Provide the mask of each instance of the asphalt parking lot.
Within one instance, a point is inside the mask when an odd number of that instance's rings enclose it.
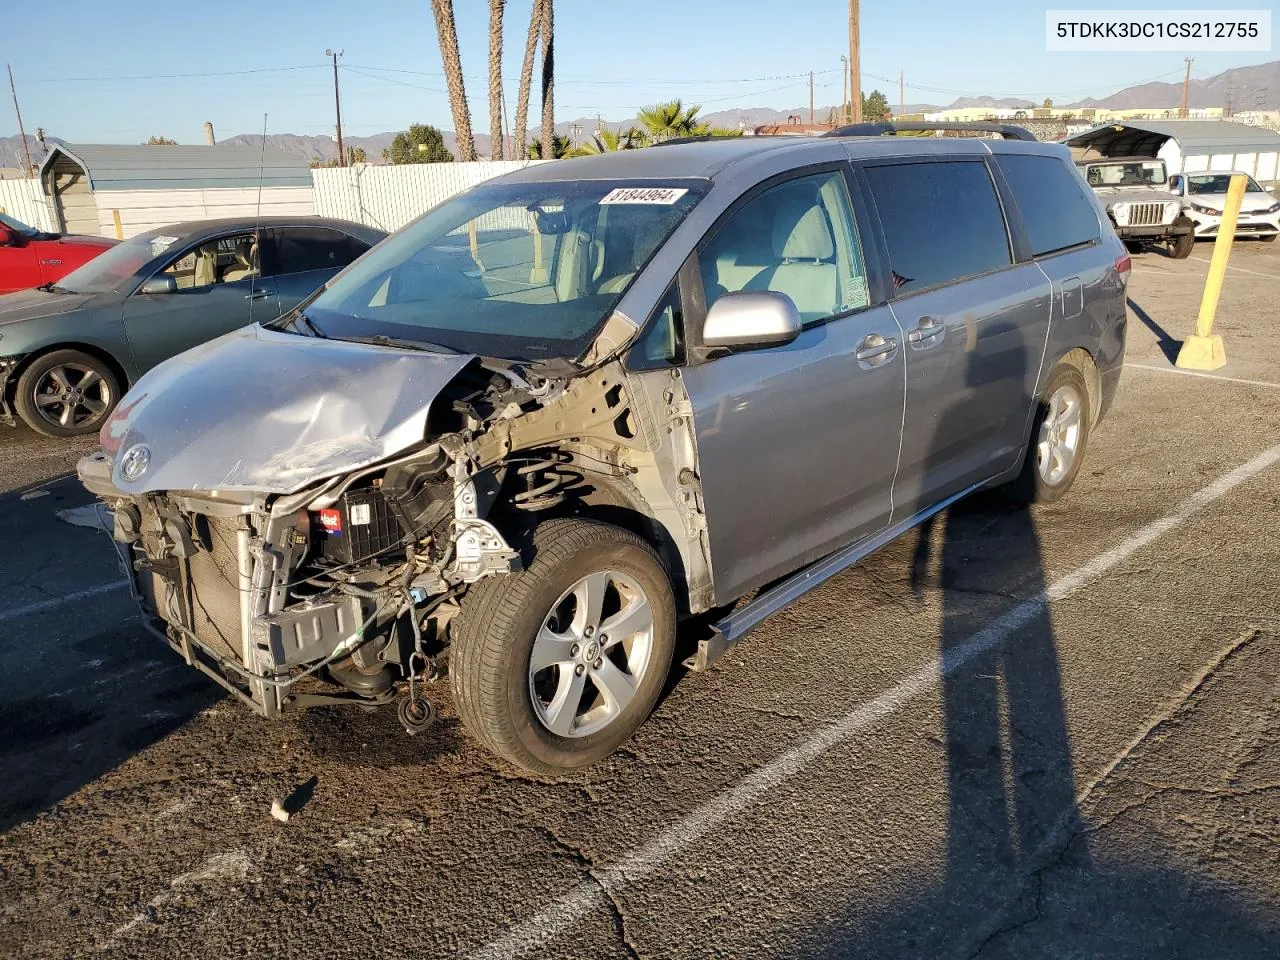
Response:
[[[240,708],[139,629],[107,536],[56,516],[90,499],[66,474],[92,442],[58,443],[13,430],[0,437],[0,955],[30,957],[420,956],[425,957],[1274,957],[1280,955],[1280,347],[1280,244],[1242,243],[1235,250],[1218,322],[1230,364],[1210,377],[1174,372],[1175,343],[1192,330],[1211,247],[1179,262],[1153,251],[1134,258],[1127,368],[1113,412],[1093,436],[1082,476],[1064,502],[1024,512],[981,498],[893,545],[768,622],[709,675],[681,677],[637,739],[599,767],[572,779],[541,783],[498,766],[463,736],[441,684],[442,721],[420,738],[405,737],[392,714],[323,710],[269,724]],[[270,817],[272,800],[291,794],[299,811],[285,824]]]

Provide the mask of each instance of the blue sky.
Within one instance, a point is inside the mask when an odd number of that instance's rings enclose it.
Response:
[[[28,133],[38,127],[72,142],[134,142],[159,133],[185,142],[201,142],[203,121],[212,120],[220,137],[261,130],[264,112],[272,133],[332,133],[333,105],[326,47],[343,48],[343,130],[360,136],[422,122],[452,127],[429,0],[262,0],[248,4],[216,5],[135,0],[124,6],[93,0],[60,0],[55,24],[42,4],[8,0],[0,22],[0,58],[13,64]],[[805,4],[734,0],[556,0],[557,120],[600,114],[607,120],[631,117],[640,105],[676,96],[704,105],[705,112],[743,106],[795,107],[808,102],[806,71],[814,70],[818,105],[840,100],[840,57],[847,51],[846,0],[809,0]],[[906,71],[908,102],[949,102],[959,95],[1053,97],[1061,103],[1151,79],[1179,80],[1184,54],[1081,54],[1044,52],[1044,10],[1068,3],[1038,5],[1021,0],[862,0],[863,89],[879,86],[896,103],[898,70]],[[475,128],[487,131],[487,1],[454,0]],[[512,111],[531,0],[507,0],[504,76]],[[1231,67],[1277,59],[1273,53],[1197,54],[1193,75],[1205,77]],[[1123,0],[1124,8],[1214,8],[1213,0]],[[12,109],[0,103],[0,136],[18,132]],[[260,71],[216,76],[160,75]]]

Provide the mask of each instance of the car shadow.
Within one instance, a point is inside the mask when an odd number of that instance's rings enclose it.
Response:
[[[939,629],[941,726],[937,737],[946,810],[944,836],[937,842],[902,839],[916,864],[894,864],[894,884],[874,887],[850,879],[860,898],[794,931],[784,956],[827,960],[838,958],[1065,957],[1276,956],[1277,940],[1222,888],[1202,883],[1157,851],[1137,865],[1119,857],[1082,818],[1061,666],[1037,518],[1060,508],[1048,504],[1031,508],[986,491],[962,500],[917,530],[907,588],[920,597],[940,596],[942,621]],[[935,424],[934,460],[966,430],[968,412],[959,404]],[[1011,344],[998,359],[1026,372],[1038,350]],[[977,388],[992,372],[979,350],[967,356],[968,383]],[[1075,702],[1077,724],[1089,724],[1086,700]],[[877,890],[907,890],[892,900],[877,900]],[[924,798],[936,793],[935,785],[920,784]],[[887,800],[911,808],[910,798]]]
[[[1130,297],[1126,301],[1128,308],[1157,338],[1158,346],[1170,363],[1175,362],[1182,345],[1182,341],[1173,338],[1164,327],[1154,320],[1146,310]]]

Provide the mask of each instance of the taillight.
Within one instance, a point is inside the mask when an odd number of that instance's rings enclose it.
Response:
[[[1121,275],[1130,274],[1132,263],[1130,254],[1126,253],[1117,257],[1114,264],[1117,274]]]

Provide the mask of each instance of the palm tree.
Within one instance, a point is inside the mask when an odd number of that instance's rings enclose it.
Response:
[[[455,136],[460,159],[464,161],[474,161],[476,156],[461,66],[452,0],[432,0],[432,4],[455,130]]]
[[[639,119],[650,139],[659,142],[677,137],[702,136],[710,134],[712,128],[696,119],[701,105],[692,105],[685,109],[680,99],[675,100],[646,107],[640,111]]]
[[[637,149],[646,145],[645,135],[634,126],[624,130],[612,131],[602,128],[597,135],[593,136],[592,141],[582,144],[570,151],[569,156],[588,156],[623,150]]]
[[[554,83],[553,0],[540,0],[542,9],[541,37],[543,48],[542,77],[542,128],[541,141],[543,150],[542,155],[544,159],[552,159],[553,144],[555,139],[554,130]]]
[[[514,137],[513,158],[520,158],[526,155],[525,145],[526,141],[530,92],[534,59],[542,21],[542,0],[533,0],[529,26],[517,97]]]
[[[527,154],[529,159],[561,159],[570,156],[572,152],[572,141],[568,137],[555,134],[550,144],[550,150],[544,150],[544,142],[539,138],[534,138],[529,145]]]
[[[502,75],[503,17],[506,0],[490,0],[489,47],[489,104],[490,118],[491,158],[497,160],[504,159],[504,141],[502,133]]]

